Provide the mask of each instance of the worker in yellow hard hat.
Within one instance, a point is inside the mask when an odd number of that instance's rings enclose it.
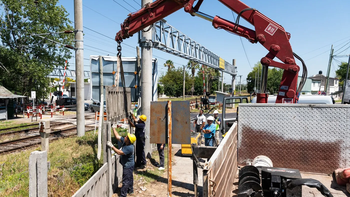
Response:
[[[132,118],[133,118],[134,122],[129,119],[128,119],[131,126],[137,128],[135,129],[136,141],[136,163],[135,167],[138,168],[144,168],[146,164],[145,151],[144,152],[145,142],[145,123],[147,119],[148,118],[144,115],[141,115],[137,121],[136,117],[131,113],[130,114]]]
[[[134,163],[135,165],[134,158],[134,148],[133,144],[136,140],[136,136],[134,134],[130,134],[128,133],[126,137],[121,137],[117,131],[116,130],[114,126],[113,127],[113,131],[116,138],[118,140],[122,142],[122,149],[120,150],[114,147],[112,143],[108,140],[107,145],[108,146],[114,150],[118,155],[121,155],[120,162],[123,167],[123,174],[122,181],[121,196],[127,196],[127,193],[131,194],[132,192],[133,194],[133,177]]]

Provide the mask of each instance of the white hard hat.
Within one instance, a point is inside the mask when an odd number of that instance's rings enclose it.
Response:
[[[219,114],[218,110],[216,110],[212,113],[215,114]]]
[[[209,121],[214,121],[214,117],[212,116],[210,116],[206,119]]]

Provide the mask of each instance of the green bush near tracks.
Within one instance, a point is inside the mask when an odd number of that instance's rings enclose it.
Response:
[[[74,137],[56,140],[50,143],[50,147],[48,157],[51,167],[48,173],[48,184],[49,196],[72,196],[97,170],[102,166],[102,162],[96,158],[97,150],[97,136],[92,132],[87,132],[85,136],[81,137]],[[41,150],[38,146],[24,151],[5,155],[0,155],[0,196],[29,196],[29,175],[28,168],[29,156],[32,151]]]

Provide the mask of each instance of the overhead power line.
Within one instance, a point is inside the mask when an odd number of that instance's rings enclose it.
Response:
[[[84,4],[83,5],[83,6],[98,14],[106,18],[115,23],[119,24],[120,23],[116,21],[101,13],[89,7]]]
[[[130,12],[133,12],[131,11],[118,2],[115,0],[113,0],[115,3],[119,5],[126,10]]]
[[[131,7],[136,10],[138,10],[138,9],[134,7],[126,1],[124,0],[123,1]]]

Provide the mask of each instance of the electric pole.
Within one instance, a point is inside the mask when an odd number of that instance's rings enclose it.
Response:
[[[232,91],[231,95],[234,96],[235,86],[235,79],[236,75],[232,75],[231,83]],[[234,58],[232,61],[232,65],[233,65],[235,69],[236,67],[235,66],[235,62],[236,62]]]
[[[145,155],[151,154],[150,133],[150,103],[152,100],[152,63],[152,29],[149,25],[148,27],[144,28],[141,34],[140,44],[141,50],[141,56],[142,66],[141,71],[142,75],[141,80],[141,110],[142,114],[146,115],[147,119],[145,123],[145,137],[146,135],[145,144]],[[142,0],[142,7],[149,3],[152,3],[152,0]]]
[[[241,94],[241,81],[242,83],[241,79],[242,75],[239,75],[240,79],[240,96]]]
[[[221,91],[224,92],[224,74],[222,70],[222,78],[221,87]]]
[[[183,66],[183,100],[185,100],[185,66]]]
[[[329,78],[331,65],[333,57],[333,53],[334,51],[333,46],[332,44],[331,48],[329,60],[327,72],[326,84],[324,92],[325,91],[327,96],[328,95],[329,95],[328,87],[329,83]]]
[[[82,4],[82,0],[74,0],[74,11],[75,33],[75,54],[76,76],[76,88],[77,96],[76,94],[77,102],[77,109],[76,113],[77,119],[77,135],[80,136],[84,136],[85,134],[85,122],[84,111],[85,113],[84,106],[84,77],[83,54],[83,21]],[[101,101],[102,103],[103,105],[103,101]]]
[[[347,70],[344,83],[343,93],[342,100],[342,104],[344,104],[344,99],[346,91],[347,86],[347,82],[349,73],[350,61],[350,54],[349,56],[347,68]]]

